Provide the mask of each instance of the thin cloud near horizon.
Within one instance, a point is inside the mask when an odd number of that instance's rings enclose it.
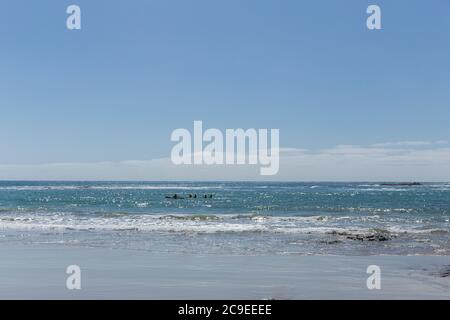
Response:
[[[445,140],[439,141],[408,141],[381,143],[366,146],[358,145],[339,145],[329,148],[314,150],[295,148],[280,148],[280,173],[274,176],[259,176],[259,165],[209,166],[205,165],[195,166],[174,166],[169,158],[162,158],[146,160],[126,160],[117,162],[107,161],[102,162],[29,164],[18,165],[10,164],[0,164],[0,180],[131,180],[166,181],[184,180],[197,181],[201,180],[258,181],[400,181],[450,181],[450,148]]]
[[[446,140],[439,140],[437,141],[407,141],[391,142],[377,143],[372,145],[372,146],[377,147],[409,147],[422,146],[443,145],[447,145],[449,142]]]

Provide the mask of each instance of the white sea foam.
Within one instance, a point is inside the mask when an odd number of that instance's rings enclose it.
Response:
[[[223,233],[232,232],[236,233],[249,232],[293,234],[323,234],[338,233],[367,235],[373,233],[377,228],[396,234],[408,233],[415,234],[449,232],[449,228],[424,228],[422,223],[415,224],[410,221],[407,225],[404,220],[392,219],[379,224],[379,218],[373,216],[353,217],[312,216],[304,217],[295,216],[285,217],[264,216],[251,214],[245,215],[167,215],[121,214],[85,215],[81,216],[68,213],[27,213],[23,214],[1,214],[0,219],[0,229],[19,230],[72,230],[125,231],[158,232],[193,233]]]

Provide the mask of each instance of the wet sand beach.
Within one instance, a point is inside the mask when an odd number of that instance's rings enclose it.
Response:
[[[450,264],[450,257],[441,256],[370,256],[364,257],[287,255],[283,256],[261,255],[256,256],[188,254],[160,254],[135,250],[74,247],[60,245],[0,245],[0,299],[210,299],[450,299],[450,277],[444,277],[443,268]],[[68,265],[78,265],[81,269],[81,290],[67,290],[66,285]],[[381,290],[368,290],[366,283],[369,276],[366,272],[369,265],[378,265],[381,269]]]

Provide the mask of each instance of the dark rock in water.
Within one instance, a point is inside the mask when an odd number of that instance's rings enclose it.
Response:
[[[391,239],[388,235],[382,234],[372,234],[370,235],[355,235],[347,236],[347,239],[353,240],[366,241],[377,241],[381,242],[383,241],[387,241]]]
[[[412,182],[410,183],[384,183],[380,185],[383,186],[398,187],[405,186],[420,186],[423,184],[416,182]]]
[[[393,237],[390,233],[390,232],[383,230],[378,230],[374,229],[372,233],[368,234],[354,234],[346,232],[342,232],[334,231],[330,232],[329,234],[337,236],[345,237],[346,239],[360,241],[368,241],[372,242],[375,241],[379,242],[388,241],[392,239]]]
[[[332,245],[342,243],[342,241],[338,240],[326,240],[319,242],[323,244]]]
[[[438,272],[438,276],[443,278],[450,277],[450,265],[448,265]]]

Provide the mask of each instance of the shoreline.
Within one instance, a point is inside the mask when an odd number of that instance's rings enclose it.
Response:
[[[0,243],[0,299],[179,299],[183,300],[218,299],[289,299],[450,299],[450,277],[440,277],[435,273],[450,263],[450,256],[333,256],[263,255],[247,256],[212,254],[155,253],[130,249],[115,249],[39,244],[12,244]],[[78,265],[81,269],[81,290],[67,290],[66,285],[68,265]],[[378,265],[381,269],[381,290],[367,290],[366,280],[370,275],[366,273],[368,265]]]

